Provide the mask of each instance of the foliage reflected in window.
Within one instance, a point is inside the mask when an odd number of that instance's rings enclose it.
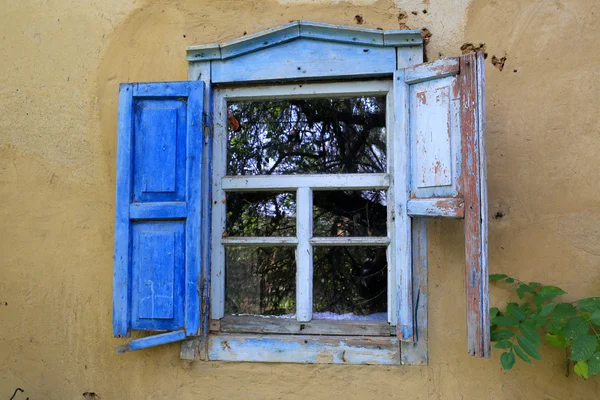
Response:
[[[309,174],[320,173],[381,173],[386,171],[386,162],[385,97],[360,97],[341,99],[308,99],[277,101],[239,102],[229,104],[229,138],[227,175],[233,175]]]

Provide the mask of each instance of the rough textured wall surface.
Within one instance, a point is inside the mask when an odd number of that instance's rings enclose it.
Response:
[[[460,54],[462,43],[485,44],[487,53],[488,145],[490,212],[490,270],[564,287],[572,298],[600,293],[600,184],[597,178],[600,124],[600,53],[593,48],[600,39],[600,7],[596,0],[453,0],[317,1],[303,0],[209,1],[205,0],[80,2],[71,0],[25,0],[5,3],[0,18],[0,111],[0,398],[9,398],[17,386],[26,390],[14,399],[71,399],[94,398],[109,399],[335,398],[488,399],[591,399],[600,397],[599,378],[584,382],[575,376],[564,377],[564,352],[548,347],[535,367],[521,364],[507,374],[500,369],[497,352],[490,361],[470,358],[466,351],[462,224],[456,221],[430,221],[430,365],[426,367],[401,367],[208,363],[182,364],[178,344],[117,356],[111,326],[112,256],[117,100],[117,86],[120,81],[186,80],[185,45],[224,41],[294,20],[304,20],[389,29],[402,27],[426,28],[431,35],[427,50],[429,59]],[[506,300],[508,292],[492,286],[492,304]]]

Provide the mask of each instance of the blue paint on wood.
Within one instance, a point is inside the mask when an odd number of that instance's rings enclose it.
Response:
[[[185,287],[186,292],[185,301],[185,329],[188,336],[194,336],[200,334],[200,280],[202,243],[207,226],[202,221],[201,211],[204,204],[209,203],[202,190],[204,183],[204,177],[202,172],[204,148],[204,85],[202,81],[190,82],[190,93],[188,98],[187,139],[187,156],[186,160],[187,178],[187,187],[186,198],[188,215],[186,222],[186,234]]]
[[[186,333],[182,330],[171,332],[151,336],[139,339],[135,339],[128,343],[123,345],[117,346],[116,350],[117,354],[121,354],[127,352],[143,349],[156,346],[175,342],[183,340],[186,338]]]
[[[212,83],[267,81],[289,79],[311,79],[323,77],[331,78],[340,77],[354,77],[391,75],[396,70],[396,52],[394,48],[388,48],[377,46],[329,42],[300,38],[300,39],[262,50],[258,53],[246,54],[232,59],[212,61]]]
[[[133,96],[137,98],[181,98],[185,99],[189,96],[194,84],[193,82],[183,81],[181,82],[166,82],[132,83],[133,92]]]
[[[186,146],[186,133],[187,105],[184,100],[157,99],[134,99],[134,181],[134,201],[183,201],[185,197],[185,184],[186,172],[185,168]]]
[[[130,206],[130,219],[134,220],[155,219],[153,220],[176,219],[184,219],[188,215],[186,202],[166,202],[162,203],[158,202],[156,203],[132,203]]]
[[[308,38],[317,40],[323,44],[327,42],[334,42],[352,45],[356,44],[394,48],[408,46],[422,46],[423,40],[419,30],[383,30],[334,25],[304,21],[302,22],[294,22],[264,31],[242,37],[226,43],[197,46],[190,46],[187,50],[187,57],[188,61],[224,60],[255,52],[301,38]]]
[[[113,301],[113,332],[115,337],[130,337],[130,299],[129,260],[130,238],[129,205],[131,201],[132,187],[131,171],[132,167],[132,150],[133,112],[132,106],[133,100],[133,84],[121,84],[119,91],[118,141],[117,161],[115,219],[114,256]]]
[[[175,338],[198,335],[200,319],[199,282],[201,243],[204,228],[200,225],[202,198],[203,129],[202,118],[204,99],[203,82],[129,83],[121,85],[119,103],[119,132],[117,158],[117,185],[115,231],[115,258],[113,323],[115,336],[129,336],[131,329],[178,332],[141,339],[127,345],[146,347],[171,341]]]
[[[132,225],[132,233],[132,321],[132,328],[139,330],[151,330],[160,331],[178,329],[184,326],[184,281],[185,271],[184,222],[139,222]]]

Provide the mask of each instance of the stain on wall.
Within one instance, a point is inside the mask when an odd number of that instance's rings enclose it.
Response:
[[[0,19],[0,94],[0,272],[0,398],[9,398],[17,388],[23,388],[22,399],[80,399],[91,394],[102,399],[342,398],[347,399],[386,398],[444,399],[598,398],[598,377],[582,383],[576,376],[564,377],[564,352],[547,347],[536,367],[520,364],[508,374],[501,370],[496,352],[489,361],[470,358],[466,350],[462,222],[430,220],[430,365],[426,367],[380,367],[180,362],[178,344],[117,356],[113,347],[123,342],[112,338],[111,317],[114,191],[118,82],[180,80],[187,79],[186,45],[225,41],[298,19],[357,26],[359,14],[363,27],[394,29],[404,24],[415,30],[425,28],[432,34],[427,48],[429,59],[460,54],[463,43],[484,44],[489,55],[507,56],[502,73],[487,60],[488,179],[491,217],[501,212],[502,218],[490,218],[490,270],[562,286],[574,298],[600,293],[600,252],[597,242],[600,209],[597,155],[600,150],[600,75],[600,54],[590,45],[600,40],[600,8],[596,1],[488,0],[459,1],[381,0],[333,1],[285,0],[230,1],[140,0],[91,2],[27,0],[5,4]],[[492,304],[507,300],[508,292],[492,286]]]

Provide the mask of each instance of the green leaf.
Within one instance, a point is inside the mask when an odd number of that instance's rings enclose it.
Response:
[[[592,357],[595,351],[598,344],[595,336],[586,334],[576,338],[573,342],[571,346],[571,359],[575,361],[585,361]]]
[[[576,374],[584,379],[587,379],[589,370],[588,363],[584,361],[579,361],[575,364],[574,369],[574,371]]]
[[[512,282],[513,284],[515,280],[513,278],[507,277],[509,278],[506,278],[505,282],[511,284]]]
[[[555,286],[545,286],[540,290],[539,295],[542,297],[546,299],[552,299],[556,297],[567,293],[563,290]]]
[[[557,304],[558,303],[550,303],[545,306],[542,309],[540,313],[541,316],[546,316],[553,312]]]
[[[491,323],[499,326],[510,327],[515,327],[519,325],[519,322],[515,317],[511,316],[495,316],[491,321]]]
[[[499,330],[491,333],[491,341],[496,342],[497,342],[509,339],[514,336],[513,332],[509,330],[503,329],[504,330]]]
[[[514,348],[516,355],[524,361],[530,364],[532,364],[531,360],[529,358],[524,352],[518,345],[516,345],[512,348]]]
[[[500,310],[496,307],[492,307],[491,309],[490,307],[490,318],[493,318],[498,315],[499,311]]]
[[[597,374],[600,373],[600,352],[595,352],[589,360],[588,363],[589,369],[588,376],[592,376]]]
[[[543,285],[539,284],[541,283],[535,282],[530,282],[529,285],[533,288],[537,288]]]
[[[587,321],[582,317],[574,317],[567,322],[563,330],[566,338],[569,339],[574,339],[578,337],[587,333],[589,329],[589,325]]]
[[[554,318],[564,319],[577,315],[577,310],[571,304],[567,303],[559,303],[555,308],[553,314],[552,314]]]
[[[501,355],[501,363],[504,370],[510,370],[514,365],[516,359],[514,354],[511,350],[510,352],[506,352]]]
[[[489,277],[489,281],[498,281],[508,277],[507,275],[503,274],[490,274]]]
[[[522,299],[524,298],[526,293],[536,294],[534,290],[529,286],[523,283],[520,283],[517,289],[517,293],[520,299]]]
[[[510,341],[504,340],[505,341],[501,341],[494,345],[494,348],[501,349],[508,349],[512,347],[512,343]]]
[[[592,313],[600,310],[600,298],[599,298],[593,297],[595,298],[589,298],[580,300],[578,303],[578,308],[584,311]]]
[[[509,303],[507,306],[507,313],[513,316],[519,320],[520,321],[521,321],[525,320],[526,316],[524,311],[519,308],[518,304],[514,303]]]
[[[549,333],[548,332],[545,336],[546,341],[554,347],[565,348],[567,345],[565,337],[561,334],[557,335],[553,335]]]
[[[541,346],[542,344],[541,340],[538,334],[535,330],[534,328],[527,324],[522,324],[521,323],[520,330],[525,338],[526,338],[535,345],[537,346]]]
[[[517,336],[517,341],[518,343],[528,355],[534,358],[534,359],[541,360],[541,358],[540,354],[538,350],[532,342],[522,336],[518,335]]]
[[[589,321],[598,326],[600,326],[600,310],[592,313],[589,319]]]

